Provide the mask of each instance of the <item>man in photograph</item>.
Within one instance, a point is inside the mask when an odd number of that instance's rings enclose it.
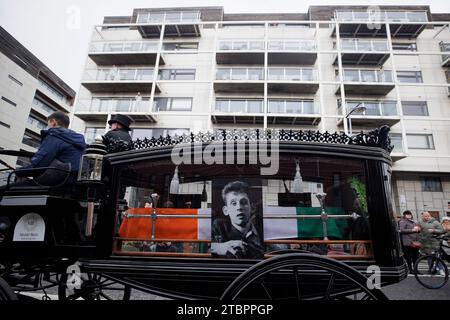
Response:
[[[255,224],[256,218],[254,205],[251,201],[251,194],[249,185],[241,181],[236,181],[226,184],[221,193],[222,199],[224,204],[222,208],[223,218],[219,217],[214,217],[212,225],[212,237],[211,252],[214,257],[236,258],[246,258],[255,259],[262,258],[264,254],[263,240]]]

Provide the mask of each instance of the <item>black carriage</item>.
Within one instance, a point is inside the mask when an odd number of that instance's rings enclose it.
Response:
[[[353,136],[306,131],[264,130],[227,130],[137,141],[129,145],[108,141],[109,154],[102,156],[102,144],[92,145],[85,156],[81,182],[71,187],[44,187],[10,188],[3,197],[0,208],[0,260],[2,276],[14,290],[42,290],[41,280],[45,279],[59,286],[59,297],[93,299],[107,297],[106,288],[114,284],[120,293],[115,298],[128,299],[132,288],[170,298],[205,299],[385,299],[378,286],[399,282],[407,276],[407,268],[403,259],[392,205],[390,142],[387,126]],[[261,250],[257,255],[235,253],[250,252],[247,242],[236,249],[220,253],[225,234],[215,235],[217,222],[226,221],[224,186],[234,181],[244,182],[252,194],[251,219]],[[275,172],[263,175],[261,169],[272,166],[266,159],[278,160]],[[11,293],[1,281],[5,298]]]

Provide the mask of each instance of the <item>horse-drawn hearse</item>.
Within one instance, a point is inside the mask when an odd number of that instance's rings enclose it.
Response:
[[[128,145],[115,141],[97,141],[89,147],[82,159],[77,184],[57,186],[11,187],[5,193],[0,205],[0,299],[15,299],[17,293],[29,291],[45,291],[52,286],[57,286],[59,299],[129,299],[131,288],[169,298],[200,299],[386,299],[379,287],[401,281],[408,274],[399,242],[392,202],[389,128],[385,126],[372,131],[351,136],[307,131],[283,130],[220,130],[212,132],[138,140]]]

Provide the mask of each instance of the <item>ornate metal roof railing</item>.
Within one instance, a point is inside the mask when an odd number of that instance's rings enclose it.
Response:
[[[270,129],[263,130],[259,129],[225,129],[215,130],[212,132],[184,134],[180,136],[176,135],[156,138],[154,137],[150,138],[138,139],[129,143],[122,140],[110,139],[103,137],[103,141],[107,147],[109,153],[131,150],[139,150],[173,146],[180,144],[202,143],[236,141],[256,141],[260,140],[273,141],[291,141],[321,143],[349,145],[355,145],[382,148],[390,153],[393,148],[389,134],[390,128],[386,124],[380,127],[365,133],[362,131],[357,135],[349,136],[344,133],[334,133],[305,130],[307,131],[299,130]]]

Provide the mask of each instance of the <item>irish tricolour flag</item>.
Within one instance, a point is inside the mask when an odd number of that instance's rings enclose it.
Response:
[[[314,215],[319,216],[322,210],[317,207],[272,207],[268,206],[263,208],[264,240],[299,238],[302,239],[323,238],[323,227],[321,219],[295,218],[294,216]],[[211,209],[191,209],[157,208],[157,213],[158,217],[155,224],[155,239],[192,240],[211,240]],[[120,227],[119,234],[122,239],[150,240],[152,229],[152,219],[148,217],[142,218],[124,218]],[[339,239],[343,238],[342,232],[348,227],[346,219],[328,219],[328,236]],[[144,214],[148,216],[152,213],[152,209],[142,208],[128,209],[129,214],[141,215]],[[326,213],[335,215],[344,214],[342,208],[327,208]],[[180,218],[170,218],[162,217],[159,215],[192,215],[198,217]],[[293,218],[286,218],[278,219],[275,217],[287,216],[292,214]]]

